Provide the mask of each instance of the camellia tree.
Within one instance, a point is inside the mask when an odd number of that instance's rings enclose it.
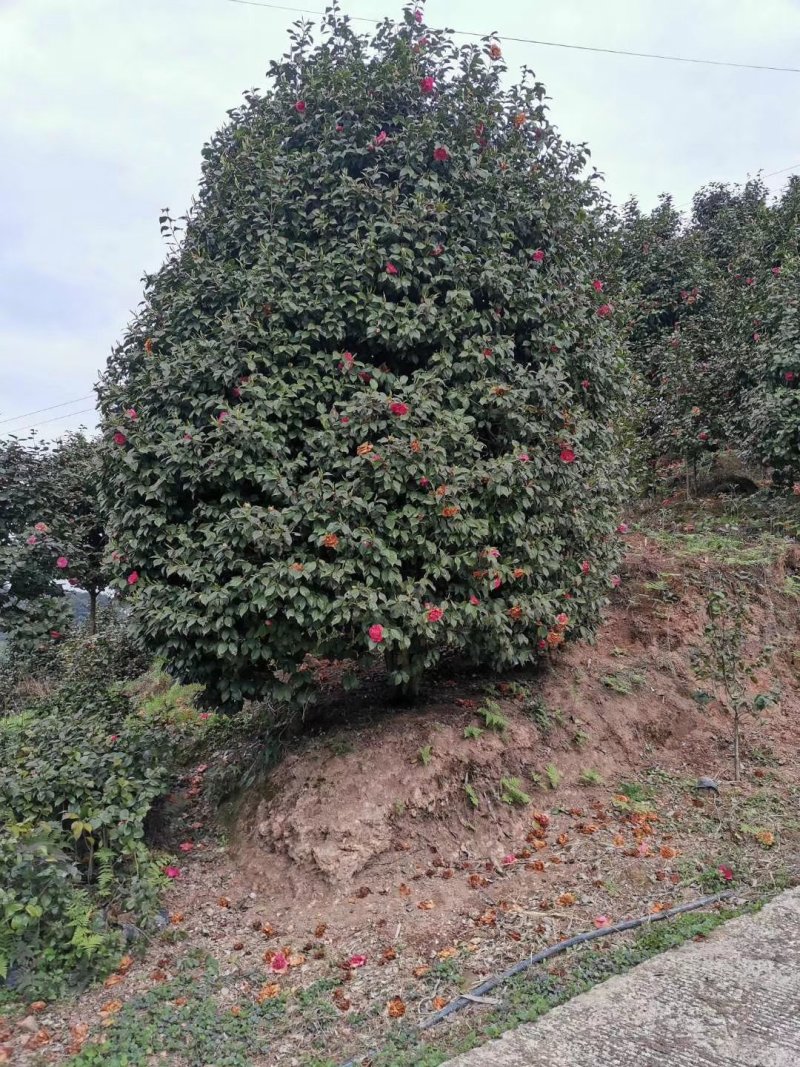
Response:
[[[180,676],[203,682],[230,704],[276,684],[286,696],[308,679],[307,654],[354,659],[381,649],[394,684],[410,691],[445,648],[495,666],[529,663],[570,637],[589,635],[612,584],[619,539],[614,536],[623,477],[615,427],[625,402],[625,375],[610,305],[596,267],[603,202],[593,175],[584,176],[587,151],[563,142],[547,117],[543,86],[526,73],[521,86],[503,88],[501,49],[494,41],[458,49],[445,33],[426,29],[420,11],[407,10],[402,24],[382,23],[371,39],[359,36],[335,8],[325,15],[322,44],[313,46],[309,25],[297,25],[288,54],[271,68],[271,89],[247,99],[205,148],[202,189],[164,268],[147,279],[143,308],[111,360],[101,388],[107,458],[104,490],[116,549],[124,560],[119,582],[137,581],[134,609],[140,631]]]
[[[75,432],[50,445],[33,437],[26,440],[10,439],[0,444],[0,626],[20,649],[34,649],[43,641],[61,639],[72,621],[72,611],[63,594],[63,581],[89,594],[89,631],[94,634],[97,599],[110,577],[105,560],[107,540],[97,494],[101,463],[98,444]]]

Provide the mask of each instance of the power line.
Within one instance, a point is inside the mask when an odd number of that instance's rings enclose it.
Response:
[[[37,428],[53,422],[92,412],[96,412],[96,408],[92,408],[68,413],[64,415],[58,416],[33,424],[20,426],[4,432],[13,434]]]
[[[7,418],[0,420],[0,425],[21,420],[38,414],[83,401],[91,398],[93,394],[91,394],[69,401],[34,410],[17,416]]]
[[[743,69],[760,70],[776,72],[800,73],[800,68],[719,60],[626,50],[518,37],[499,34],[494,34],[492,38],[503,41],[613,55],[653,59],[665,61]],[[311,15],[324,16],[325,12],[317,10],[265,2],[265,0],[225,0],[236,4]],[[351,20],[376,24],[380,24],[383,20],[363,16],[348,16]],[[489,36],[474,31],[452,30],[456,35],[482,38]]]

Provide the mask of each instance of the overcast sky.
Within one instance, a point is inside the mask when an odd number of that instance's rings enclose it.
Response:
[[[62,415],[93,407],[92,387],[99,369],[140,298],[142,272],[156,268],[164,255],[156,217],[164,205],[179,215],[188,205],[199,175],[200,148],[247,87],[262,86],[267,63],[285,50],[285,29],[299,15],[220,0],[0,0],[0,434],[39,423],[48,437],[83,423],[94,426],[94,414]],[[661,191],[671,191],[682,206],[706,180],[731,180],[800,165],[800,74],[726,69],[506,43],[503,51],[512,72],[527,63],[548,86],[553,119],[570,140],[587,141],[615,202],[634,194],[649,207]],[[784,66],[800,66],[800,0],[492,0],[428,0],[425,16],[431,25],[588,45]],[[391,0],[344,0],[343,8],[352,15],[380,17],[399,13],[402,3]],[[30,417],[8,420],[67,400],[75,403]],[[322,8],[316,0],[294,0],[298,7]],[[788,175],[767,179],[777,190]]]

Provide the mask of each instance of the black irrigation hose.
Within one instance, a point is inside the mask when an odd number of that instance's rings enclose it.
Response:
[[[675,907],[663,912],[648,915],[582,933],[562,941],[536,954],[518,962],[497,975],[486,980],[470,992],[469,997],[458,996],[442,1009],[431,1016],[418,1027],[421,1032],[427,1030],[452,1014],[472,1004],[471,997],[478,997],[489,992],[510,978],[529,969],[533,966],[574,946],[596,939],[675,917],[735,896],[735,890],[728,890]],[[355,1067],[359,1062],[376,1053],[366,1053],[349,1060],[339,1067]]]

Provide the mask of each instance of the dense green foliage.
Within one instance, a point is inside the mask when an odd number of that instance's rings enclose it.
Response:
[[[32,437],[26,440],[11,438],[0,442],[0,629],[9,636],[15,652],[30,655],[67,634],[73,615],[57,579],[87,593],[90,600],[89,629],[94,631],[96,599],[109,580],[105,557],[107,542],[104,517],[99,507],[100,450],[97,443],[78,433],[67,435],[51,446]]]
[[[101,391],[107,443],[106,495],[117,547],[140,577],[135,612],[141,632],[183,677],[202,680],[231,702],[280,680],[289,689],[306,681],[305,654],[355,658],[381,646],[396,683],[410,687],[446,646],[493,665],[530,662],[566,636],[589,634],[610,586],[621,475],[615,428],[625,397],[613,316],[596,273],[602,204],[593,180],[579,177],[587,152],[564,143],[547,120],[543,86],[531,79],[505,90],[498,46],[456,48],[445,34],[420,26],[409,9],[404,24],[382,23],[371,40],[356,35],[335,12],[326,18],[323,42],[314,47],[305,28],[293,33],[289,55],[271,68],[271,90],[251,95],[205,148],[201,191],[182,238],[162,270],[147,281],[144,307],[111,362]]]
[[[125,640],[102,636],[91,639],[69,639],[58,647],[61,684],[21,714],[0,719],[0,976],[26,992],[50,995],[67,983],[81,982],[113,965],[120,953],[121,939],[116,915],[145,924],[153,918],[162,876],[145,840],[145,822],[155,803],[166,791],[178,766],[191,758],[208,726],[192,707],[193,692],[156,679],[155,686],[128,692],[123,680],[134,673],[136,664],[125,657]]]
[[[668,196],[647,216],[632,202],[621,212],[619,229],[610,246],[614,283],[630,312],[629,339],[632,362],[638,373],[637,385],[642,435],[650,461],[681,458],[694,469],[721,449],[736,449],[744,459],[771,466],[775,483],[790,486],[800,475],[800,329],[799,325],[800,287],[797,260],[800,249],[800,179],[792,179],[781,196],[770,201],[765,185],[754,179],[739,189],[712,184],[696,194],[690,219],[684,224]]]

